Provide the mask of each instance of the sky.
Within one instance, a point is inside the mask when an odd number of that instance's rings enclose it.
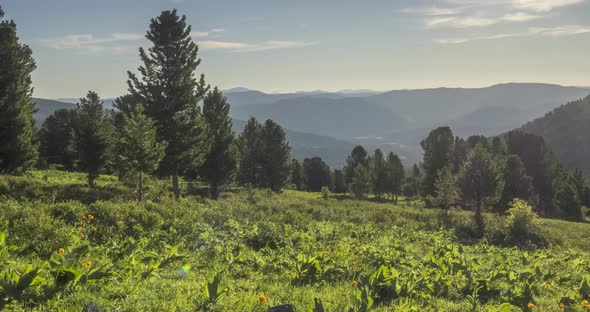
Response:
[[[32,48],[37,67],[33,74],[34,96],[43,98],[82,97],[90,90],[96,91],[104,98],[116,97],[126,93],[127,70],[135,72],[139,64],[138,48],[151,46],[144,36],[151,18],[156,17],[161,11],[176,8],[192,26],[192,37],[199,45],[202,64],[197,71],[205,74],[207,82],[221,88],[244,87],[269,92],[357,89],[385,90],[442,87],[480,87],[509,82],[536,82],[590,87],[590,0],[442,0],[434,1],[412,0],[320,0],[99,0],[0,0],[7,18],[16,20],[20,40]]]

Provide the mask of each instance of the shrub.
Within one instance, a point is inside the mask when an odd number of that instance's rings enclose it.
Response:
[[[547,240],[542,230],[540,219],[532,209],[532,207],[525,201],[520,199],[516,199],[511,202],[505,222],[508,232],[508,238],[513,244],[522,245],[527,245],[531,244],[540,245],[547,245]]]
[[[322,187],[321,191],[322,197],[323,199],[328,200],[330,198],[331,194],[329,188],[327,186],[323,186],[325,187]]]

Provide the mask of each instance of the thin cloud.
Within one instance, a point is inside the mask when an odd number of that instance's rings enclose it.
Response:
[[[439,44],[459,44],[472,41],[485,40],[495,40],[508,38],[523,37],[545,36],[546,37],[557,37],[578,35],[590,33],[590,26],[570,25],[565,26],[549,27],[533,27],[528,29],[528,32],[518,33],[504,33],[487,36],[474,37],[468,38],[442,38],[434,39],[433,42]]]
[[[569,36],[590,33],[590,26],[570,25],[565,26],[549,27],[540,27],[530,28],[529,31],[532,34],[536,34],[544,36],[554,37]]]
[[[425,22],[428,28],[442,27],[459,28],[478,27],[482,27],[492,25],[500,22],[496,19],[481,17],[443,17],[439,18],[433,18]]]
[[[512,0],[512,6],[518,9],[522,9],[534,11],[539,12],[547,12],[552,10],[556,8],[574,5],[584,2],[586,0]]]
[[[525,22],[537,19],[543,18],[543,16],[539,15],[535,15],[523,12],[518,12],[516,13],[512,13],[504,15],[501,19],[505,21],[514,22]]]
[[[285,41],[271,40],[267,41],[256,43],[231,42],[225,41],[198,41],[197,43],[202,50],[228,50],[236,52],[252,52],[274,50],[278,49],[295,48],[299,48],[314,45],[318,43],[316,42]]]
[[[402,9],[401,12],[404,13],[409,14],[413,14],[425,16],[437,16],[454,15],[459,13],[460,11],[458,9],[452,8],[425,7],[419,7],[417,8],[410,8]]]

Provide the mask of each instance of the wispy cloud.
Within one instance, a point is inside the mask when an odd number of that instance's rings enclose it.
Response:
[[[430,28],[439,27],[465,28],[470,27],[482,27],[492,25],[498,23],[497,19],[481,17],[436,17],[438,18],[433,18],[426,21],[426,26]]]
[[[523,12],[517,12],[515,13],[510,13],[505,15],[501,17],[502,20],[512,22],[525,22],[533,20],[542,18],[543,16],[539,15],[535,15]]]
[[[578,4],[583,2],[586,0],[513,0],[512,4],[515,8],[520,9],[530,10],[538,12],[547,12],[552,10],[556,8],[568,6]]]
[[[494,40],[507,38],[524,37],[544,36],[547,37],[557,37],[578,35],[590,33],[590,26],[570,25],[565,26],[547,27],[530,27],[527,32],[515,33],[503,33],[486,36],[463,38],[442,38],[434,39],[433,42],[439,44],[460,44],[472,41],[487,40]]]
[[[590,33],[590,26],[570,25],[565,26],[549,27],[540,27],[530,28],[529,31],[532,34],[536,34],[544,36],[556,37],[576,35]]]
[[[318,44],[318,42],[285,41],[271,40],[255,43],[234,42],[222,41],[199,41],[197,42],[200,48],[204,50],[228,50],[236,52],[252,52],[272,50],[280,49],[293,48],[298,48],[305,47]]]
[[[428,7],[417,7],[415,8],[406,8],[401,10],[402,13],[411,14],[413,14],[425,16],[437,16],[454,15],[459,13],[460,11],[458,9],[454,8],[450,8]]]

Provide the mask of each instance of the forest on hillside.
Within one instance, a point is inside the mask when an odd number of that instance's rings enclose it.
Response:
[[[317,311],[479,311],[539,310],[582,311],[590,309],[590,257],[588,250],[590,186],[582,168],[573,168],[568,160],[563,165],[536,128],[542,120],[492,138],[476,134],[463,138],[454,134],[449,126],[436,127],[420,141],[424,159],[405,168],[399,155],[354,146],[342,168],[331,168],[320,156],[294,160],[284,127],[272,120],[249,119],[239,134],[235,134],[228,99],[218,87],[210,85],[198,71],[201,60],[186,17],[172,9],[152,19],[145,35],[151,46],[139,49],[140,67],[128,73],[128,93],[114,100],[113,110],[105,107],[100,95],[92,90],[80,98],[74,109],[56,109],[36,128],[31,74],[36,67],[31,48],[19,41],[15,21],[2,19],[0,27],[0,309],[20,311],[37,310],[130,311]],[[558,128],[587,112],[587,99],[571,104],[548,115],[544,119],[559,118]],[[579,122],[571,129],[585,135],[585,124]],[[550,134],[546,141],[560,140]]]

